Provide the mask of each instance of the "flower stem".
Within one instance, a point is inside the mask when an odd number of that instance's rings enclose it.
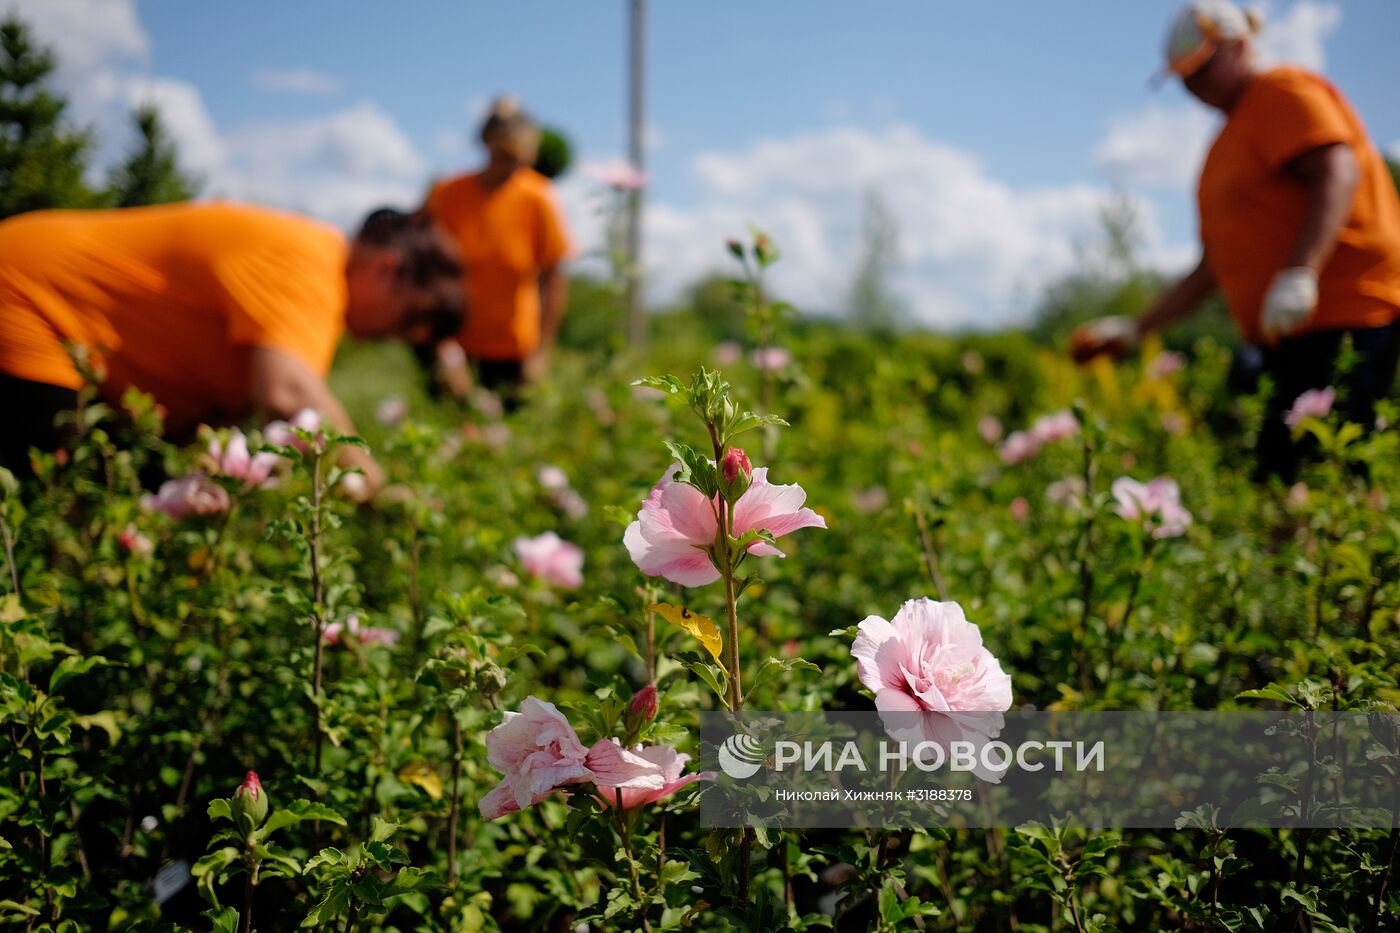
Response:
[[[622,804],[622,791],[620,787],[616,789],[614,813],[618,832],[623,844],[628,863],[632,892],[637,904],[637,914],[644,932],[651,933],[643,894],[630,831]]]
[[[461,725],[455,711],[452,711],[454,749],[452,779],[452,796],[449,817],[448,854],[448,877],[450,885],[455,884],[458,876],[458,869],[456,857],[460,796],[460,784],[462,768],[463,738]]]
[[[13,593],[18,597],[23,597],[15,560],[12,535],[8,526],[8,507],[0,507],[0,537],[2,537]]]
[[[323,583],[320,570],[321,504],[323,493],[320,452],[312,454],[311,463],[312,483],[312,505],[310,517],[309,549],[310,569],[312,588],[312,612],[315,631],[313,673],[314,737],[313,775],[319,776],[321,772],[323,736],[324,732],[321,709],[325,620],[322,607],[323,597]]]

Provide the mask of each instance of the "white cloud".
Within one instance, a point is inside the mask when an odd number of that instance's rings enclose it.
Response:
[[[225,161],[225,147],[212,119],[205,108],[199,90],[191,83],[176,78],[132,76],[121,80],[115,94],[130,109],[148,106],[155,107],[176,145],[182,167],[200,176],[219,171]]]
[[[1297,64],[1320,72],[1326,64],[1325,42],[1340,25],[1343,13],[1340,3],[1318,0],[1297,0],[1282,14],[1276,17],[1266,14],[1264,28],[1257,40],[1258,50],[1266,62]]]
[[[34,30],[44,44],[52,47],[58,58],[59,69],[56,77],[65,89],[75,89],[96,73],[111,68],[114,64],[144,61],[149,54],[150,40],[137,18],[134,0],[0,0],[0,13],[16,15]]]
[[[1193,187],[1208,147],[1218,129],[1221,120],[1203,105],[1187,104],[1173,107],[1151,106],[1136,113],[1111,119],[1107,134],[1094,149],[1093,162],[1117,184],[1165,188],[1188,192]]]
[[[427,175],[427,163],[397,123],[375,103],[363,102],[348,108],[309,120],[255,123],[225,135],[228,159],[217,180],[225,196],[247,198],[304,211],[346,227],[352,225],[368,209],[388,202],[410,207],[423,196]]]
[[[251,80],[254,86],[268,91],[316,96],[334,96],[340,93],[342,89],[341,81],[333,75],[307,68],[259,68],[252,73]]]
[[[700,192],[692,205],[649,201],[644,219],[650,299],[663,302],[709,271],[729,269],[722,242],[756,224],[772,234],[783,253],[771,276],[774,288],[805,311],[841,311],[859,251],[861,202],[867,190],[879,190],[898,223],[902,256],[896,285],[919,322],[940,327],[999,326],[1025,318],[1033,296],[1045,282],[1077,266],[1080,246],[1097,236],[1108,191],[1088,185],[1016,188],[990,175],[974,156],[901,124],[880,131],[840,127],[788,138],[764,140],[740,151],[702,152],[691,161]],[[586,202],[584,186],[572,179],[563,193],[575,225]],[[597,246],[597,212],[584,215],[578,238],[586,246]],[[1161,247],[1153,214],[1144,212],[1150,246]]]
[[[1393,160],[1400,161],[1400,140],[1398,140],[1389,145],[1385,151],[1389,158]]]

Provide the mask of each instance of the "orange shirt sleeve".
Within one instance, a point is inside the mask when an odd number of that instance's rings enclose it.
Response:
[[[228,334],[231,344],[256,346],[286,351],[322,374],[328,371],[343,330],[346,298],[344,274],[345,249],[343,243],[297,244],[280,243],[238,251],[219,262],[217,273],[228,295]]]
[[[1354,143],[1354,134],[1342,104],[1331,87],[1320,78],[1296,72],[1286,80],[1272,81],[1260,88],[1263,106],[1257,111],[1257,143],[1268,167],[1277,170],[1293,159],[1317,147],[1338,143]]]

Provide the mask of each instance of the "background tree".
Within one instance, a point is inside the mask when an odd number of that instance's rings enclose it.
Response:
[[[904,317],[904,305],[891,287],[890,281],[899,263],[899,233],[896,219],[879,192],[871,188],[864,195],[862,211],[862,250],[850,289],[848,300],[856,322],[861,326],[873,331],[893,331]]]
[[[0,22],[0,219],[26,211],[49,208],[92,206],[98,200],[83,178],[92,138],[85,132],[65,128],[63,118],[68,101],[45,87],[56,64],[50,51],[34,44],[24,24],[12,17]]]
[[[148,105],[133,111],[132,117],[139,135],[136,148],[126,160],[111,171],[109,186],[109,200],[115,207],[130,207],[170,203],[187,200],[194,196],[198,188],[198,182],[180,170],[177,151],[156,108]]]

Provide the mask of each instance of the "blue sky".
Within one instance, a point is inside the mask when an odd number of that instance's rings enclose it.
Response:
[[[803,307],[837,310],[856,258],[861,199],[872,190],[890,204],[902,232],[898,287],[915,318],[940,326],[1010,322],[1026,315],[1044,281],[1074,266],[1093,237],[1098,207],[1116,189],[1138,199],[1148,261],[1175,267],[1189,260],[1195,236],[1190,184],[1213,119],[1172,83],[1155,93],[1148,86],[1175,0],[1077,0],[1071,3],[830,2],[703,3],[666,0],[649,6],[651,152],[647,243],[654,301],[666,301],[706,269],[724,267],[720,240],[750,221],[770,227],[786,249],[776,282]],[[171,0],[0,0],[28,17],[65,60],[63,80],[79,117],[97,126],[112,150],[122,142],[121,111],[145,99],[161,104],[209,194],[263,200],[315,213],[343,226],[379,201],[412,200],[432,176],[475,164],[472,130],[484,102],[500,91],[516,92],[539,118],[566,131],[585,164],[616,158],[624,149],[625,2],[287,2],[190,3]],[[1400,145],[1399,5],[1390,0],[1279,0],[1267,6],[1266,54],[1325,70],[1354,102],[1382,149]],[[582,249],[598,245],[595,186],[578,172],[559,191]]]

